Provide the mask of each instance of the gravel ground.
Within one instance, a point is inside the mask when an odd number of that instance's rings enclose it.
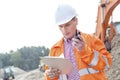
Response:
[[[112,66],[110,70],[110,71],[107,72],[108,78],[108,80],[120,80],[120,34],[119,34],[115,36],[112,41],[112,46],[111,44],[112,48],[111,52],[112,58],[112,63],[113,61]]]

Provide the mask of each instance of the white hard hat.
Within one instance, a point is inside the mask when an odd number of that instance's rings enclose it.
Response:
[[[59,25],[69,22],[73,17],[77,16],[76,10],[71,6],[67,4],[60,4],[57,9],[55,15],[55,21],[57,25]]]

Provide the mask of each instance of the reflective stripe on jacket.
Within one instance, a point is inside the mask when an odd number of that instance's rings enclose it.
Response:
[[[94,80],[107,80],[107,78],[104,72],[104,71],[107,67],[108,69],[110,65],[111,67],[112,60],[111,56],[107,50],[106,49],[103,42],[94,36],[87,34],[81,33],[81,35],[86,44],[85,45],[84,49],[82,51],[78,51],[75,47],[74,50],[74,52],[76,60],[76,62],[78,66],[79,71],[78,72],[80,75],[80,80],[91,80],[89,79]],[[63,38],[58,42],[51,48],[49,56],[60,56],[63,52],[64,54],[64,40]],[[46,74],[45,80],[64,80],[65,76],[66,75],[60,75],[64,77],[54,78],[56,79],[50,79]]]

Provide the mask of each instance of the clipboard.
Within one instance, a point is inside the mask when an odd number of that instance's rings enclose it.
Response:
[[[41,58],[41,62],[48,66],[49,67],[56,68],[62,71],[62,74],[66,74],[70,72],[72,70],[73,66],[73,65],[70,61],[69,59],[58,57],[46,56],[44,57],[39,57]]]

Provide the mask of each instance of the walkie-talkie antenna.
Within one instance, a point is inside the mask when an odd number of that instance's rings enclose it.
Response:
[[[80,40],[81,39],[77,36],[81,34],[80,33],[76,28],[76,31],[75,38]]]

